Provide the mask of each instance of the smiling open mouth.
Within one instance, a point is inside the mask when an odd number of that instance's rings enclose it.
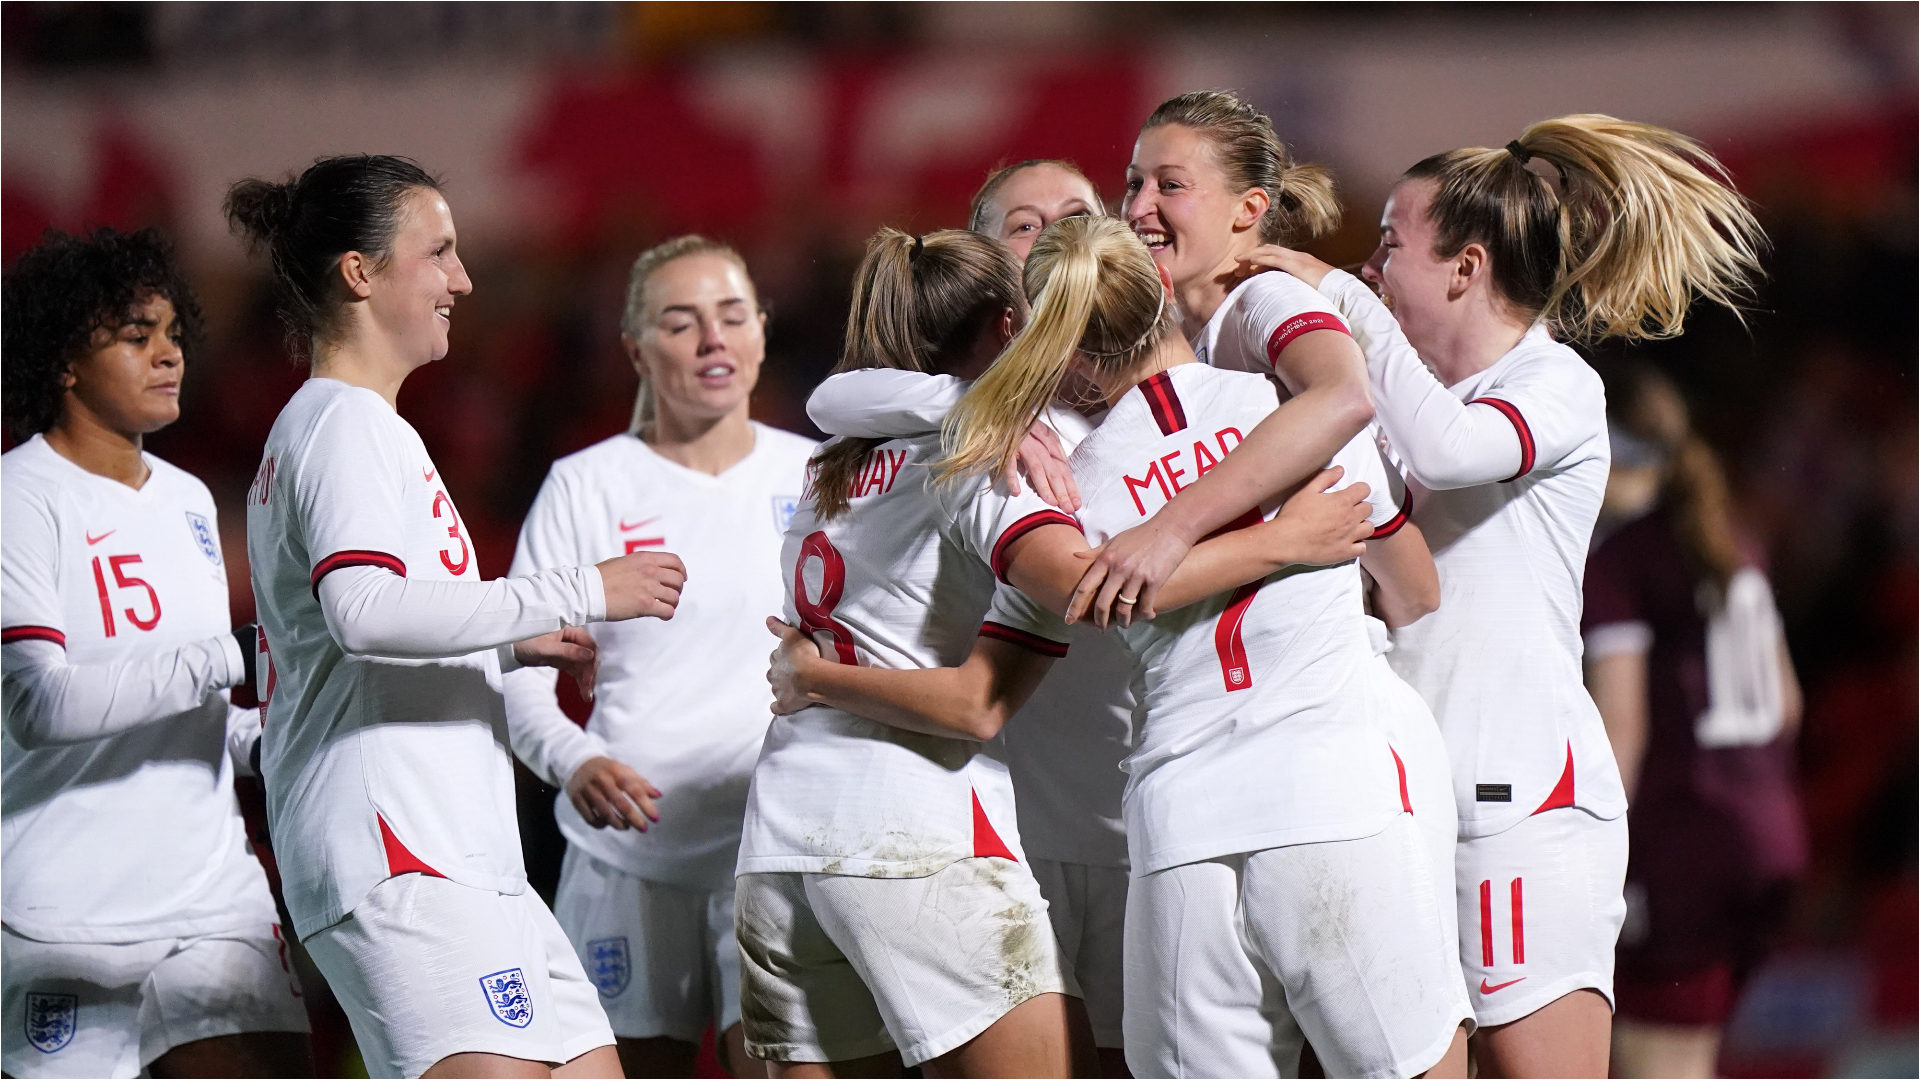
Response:
[[[1150,250],[1156,252],[1166,249],[1170,243],[1169,238],[1165,232],[1155,229],[1136,229],[1136,234]]]

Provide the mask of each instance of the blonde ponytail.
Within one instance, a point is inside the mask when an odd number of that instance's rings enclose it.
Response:
[[[870,239],[865,256],[856,272],[842,355],[832,372],[884,368],[938,373],[965,357],[987,319],[998,319],[1006,310],[1025,311],[1019,268],[1010,250],[993,239],[962,230],[942,230],[919,237],[884,227]],[[831,441],[809,463],[817,519],[828,522],[846,511],[853,483],[879,439],[845,438]]]
[[[1589,113],[1538,122],[1503,149],[1471,148],[1435,155],[1409,169],[1403,180],[1431,180],[1436,186],[1428,214],[1436,229],[1435,254],[1448,259],[1476,241],[1489,249],[1493,287],[1528,321],[1543,320],[1564,340],[1589,341],[1615,337],[1631,341],[1677,336],[1691,302],[1700,297],[1736,310],[1750,297],[1766,239],[1743,197],[1732,188],[1724,168],[1695,141],[1671,130]],[[1557,180],[1527,166],[1536,159],[1554,168]]]
[[[1733,189],[1725,168],[1694,140],[1668,129],[1587,113],[1533,124],[1516,142],[1524,152],[1553,164],[1563,179],[1570,248],[1543,314],[1574,339],[1619,337],[1630,340],[1677,336],[1696,296],[1736,310],[1751,296],[1765,238],[1745,199]]]
[[[947,417],[942,433],[947,454],[938,474],[943,481],[982,471],[998,476],[1008,468],[1025,433],[1056,394],[1076,353],[1099,372],[1126,371],[1152,352],[1164,333],[1174,332],[1174,320],[1159,273],[1148,250],[1124,223],[1112,218],[1076,217],[1059,220],[1038,237],[1024,266],[1025,287],[1032,304],[1032,318],[989,369],[973,385]]]

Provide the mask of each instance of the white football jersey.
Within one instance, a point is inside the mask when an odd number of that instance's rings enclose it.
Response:
[[[649,880],[703,888],[732,882],[748,786],[771,715],[766,659],[774,644],[763,621],[783,608],[786,589],[779,560],[782,538],[798,504],[814,441],[755,423],[753,451],[718,477],[687,468],[655,452],[642,440],[623,433],[555,462],[523,525],[512,573],[518,575],[549,567],[586,565],[636,551],[672,551],[687,565],[688,579],[673,618],[595,624],[591,629],[600,647],[596,695],[585,733],[558,708],[552,669],[526,669],[506,675],[508,716],[517,752],[551,783],[562,787],[585,759],[605,755],[629,764],[663,792],[661,819],[646,832],[593,828],[563,794],[556,798],[556,819],[565,837],[600,861]]]
[[[1191,343],[1198,360],[1216,368],[1260,374],[1274,382],[1277,394],[1286,392],[1274,368],[1281,353],[1294,339],[1312,330],[1329,329],[1348,334],[1347,325],[1333,312],[1327,299],[1300,280],[1282,272],[1259,272],[1233,289]],[[1341,453],[1342,457],[1364,458],[1363,445],[1372,446],[1380,457],[1380,468],[1368,471],[1391,485],[1390,498],[1402,512],[1410,508],[1405,482],[1385,456],[1382,437],[1376,425],[1368,424]],[[1376,525],[1377,539],[1393,535],[1408,520],[1404,512]],[[1359,479],[1348,469],[1342,487]]]
[[[827,658],[843,663],[903,669],[959,665],[982,633],[1055,657],[1067,653],[1065,623],[1009,587],[1002,587],[1008,547],[1036,527],[1076,523],[1027,490],[1017,497],[979,475],[943,485],[932,474],[942,452],[939,435],[888,441],[873,449],[852,485],[851,509],[830,523],[816,520],[811,492],[804,497],[784,540],[780,562],[789,587],[784,617],[811,635]],[[962,858],[987,855],[1021,858],[1012,784],[993,744],[907,732],[824,706],[773,720],[749,792],[738,872],[798,872],[887,877],[924,877]]]
[[[1133,660],[1120,638],[1086,621],[1073,627],[1069,655],[1057,662],[999,735],[1016,792],[1021,839],[1032,858],[1113,868],[1127,867],[1126,837],[1121,806],[1126,777],[1121,766],[1133,747]],[[1093,428],[1079,413],[1054,407],[1047,417],[1069,455]]]
[[[151,455],[143,456],[152,473],[140,490],[81,469],[37,436],[0,457],[4,526],[0,539],[0,613],[10,684],[33,658],[19,648],[62,649],[77,677],[114,683],[110,711],[142,710],[116,735],[29,750],[4,739],[4,824],[0,827],[5,925],[24,936],[44,941],[119,943],[224,932],[278,921],[264,873],[249,848],[234,793],[225,687],[240,681],[242,657],[230,634],[227,580],[212,497],[199,479]],[[8,708],[30,707],[9,686]]]
[[[1397,631],[1388,661],[1429,702],[1449,746],[1462,836],[1498,834],[1547,805],[1577,805],[1605,818],[1625,812],[1625,796],[1601,719],[1583,684],[1580,626],[1585,559],[1610,468],[1603,383],[1579,355],[1536,326],[1494,365],[1447,388],[1433,378],[1382,303],[1357,279],[1336,270],[1320,286],[1336,300],[1368,358],[1381,423],[1408,476],[1414,517],[1432,550],[1443,590],[1440,609]],[[1512,447],[1507,427],[1519,436],[1519,461],[1504,458],[1489,472],[1462,453],[1442,482],[1439,464],[1411,451],[1421,440],[1452,444],[1414,426],[1441,416],[1424,398],[1446,396],[1470,406],[1460,417],[1500,429],[1502,446]],[[1486,474],[1476,480],[1463,474],[1476,466]]]
[[[1120,767],[1132,748],[1132,659],[1120,641],[1089,623],[1072,628],[1072,649],[1049,672],[998,737],[1014,782],[1022,842],[1034,858],[1114,868],[1127,866],[1126,838],[1120,810],[1125,777]],[[816,388],[808,402],[809,415],[825,432],[860,437],[909,437],[936,431],[969,385],[955,377],[889,369],[865,369],[832,375]],[[1053,407],[1046,416],[1068,454],[1092,428],[1077,412]]]
[[[1374,669],[1356,564],[1283,571],[1258,582],[1117,631],[1137,660],[1137,744],[1129,760],[1124,812],[1135,875],[1208,858],[1283,845],[1357,838],[1377,832],[1405,807],[1401,778],[1383,729],[1387,702],[1368,672]],[[1089,544],[1098,544],[1145,520],[1183,488],[1211,469],[1279,404],[1265,378],[1186,363],[1147,379],[1125,394],[1071,458],[1086,506],[1080,515]],[[1376,448],[1358,439],[1334,458],[1352,480],[1370,484],[1376,526],[1397,516]],[[1244,527],[1278,511],[1277,500],[1229,527]]]
[[[314,377],[295,393],[274,423],[248,500],[251,570],[268,664],[262,763],[285,899],[302,938],[345,917],[378,881],[396,873],[421,870],[477,888],[515,895],[525,888],[497,645],[603,616],[597,572],[483,583],[462,520],[418,434],[375,391]],[[433,656],[435,642],[480,641],[467,656],[405,659],[347,653],[330,629],[318,595],[327,575],[363,566],[394,574],[402,586],[463,583],[419,596],[440,600],[443,611],[420,604],[417,656]],[[487,600],[513,593],[514,619],[493,619]]]

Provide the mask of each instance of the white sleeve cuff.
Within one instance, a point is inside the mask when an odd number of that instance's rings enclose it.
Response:
[[[1625,621],[1597,626],[1587,631],[1584,637],[1586,659],[1592,661],[1618,655],[1643,654],[1649,651],[1654,635],[1650,625],[1643,621]]]
[[[605,621],[607,606],[603,578],[597,566],[589,564],[581,568],[584,575],[589,606],[588,623]]]
[[[226,688],[239,685],[245,681],[246,660],[237,641],[231,632],[218,637],[220,651],[226,663],[226,675],[218,684],[218,688]]]
[[[578,728],[579,738],[567,740],[567,745],[556,749],[551,764],[560,788],[564,790],[579,767],[595,757],[612,756],[606,744],[598,735]]]
[[[514,649],[516,643],[504,643],[496,647],[501,675],[518,670],[523,666],[519,661]]]

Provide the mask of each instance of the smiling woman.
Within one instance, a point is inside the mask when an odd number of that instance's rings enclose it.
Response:
[[[261,762],[294,925],[346,1011],[369,1068],[381,1075],[613,1075],[612,1035],[583,968],[545,905],[527,888],[518,838],[501,675],[524,665],[568,670],[590,694],[598,657],[585,623],[672,615],[685,573],[676,556],[649,551],[507,579],[481,582],[461,516],[418,434],[394,409],[399,388],[410,373],[447,355],[451,307],[473,287],[460,261],[451,209],[431,175],[398,157],[325,158],[286,183],[246,179],[229,192],[229,217],[271,255],[283,314],[297,352],[312,357],[312,375],[276,418],[248,504],[249,554],[270,674]]]

